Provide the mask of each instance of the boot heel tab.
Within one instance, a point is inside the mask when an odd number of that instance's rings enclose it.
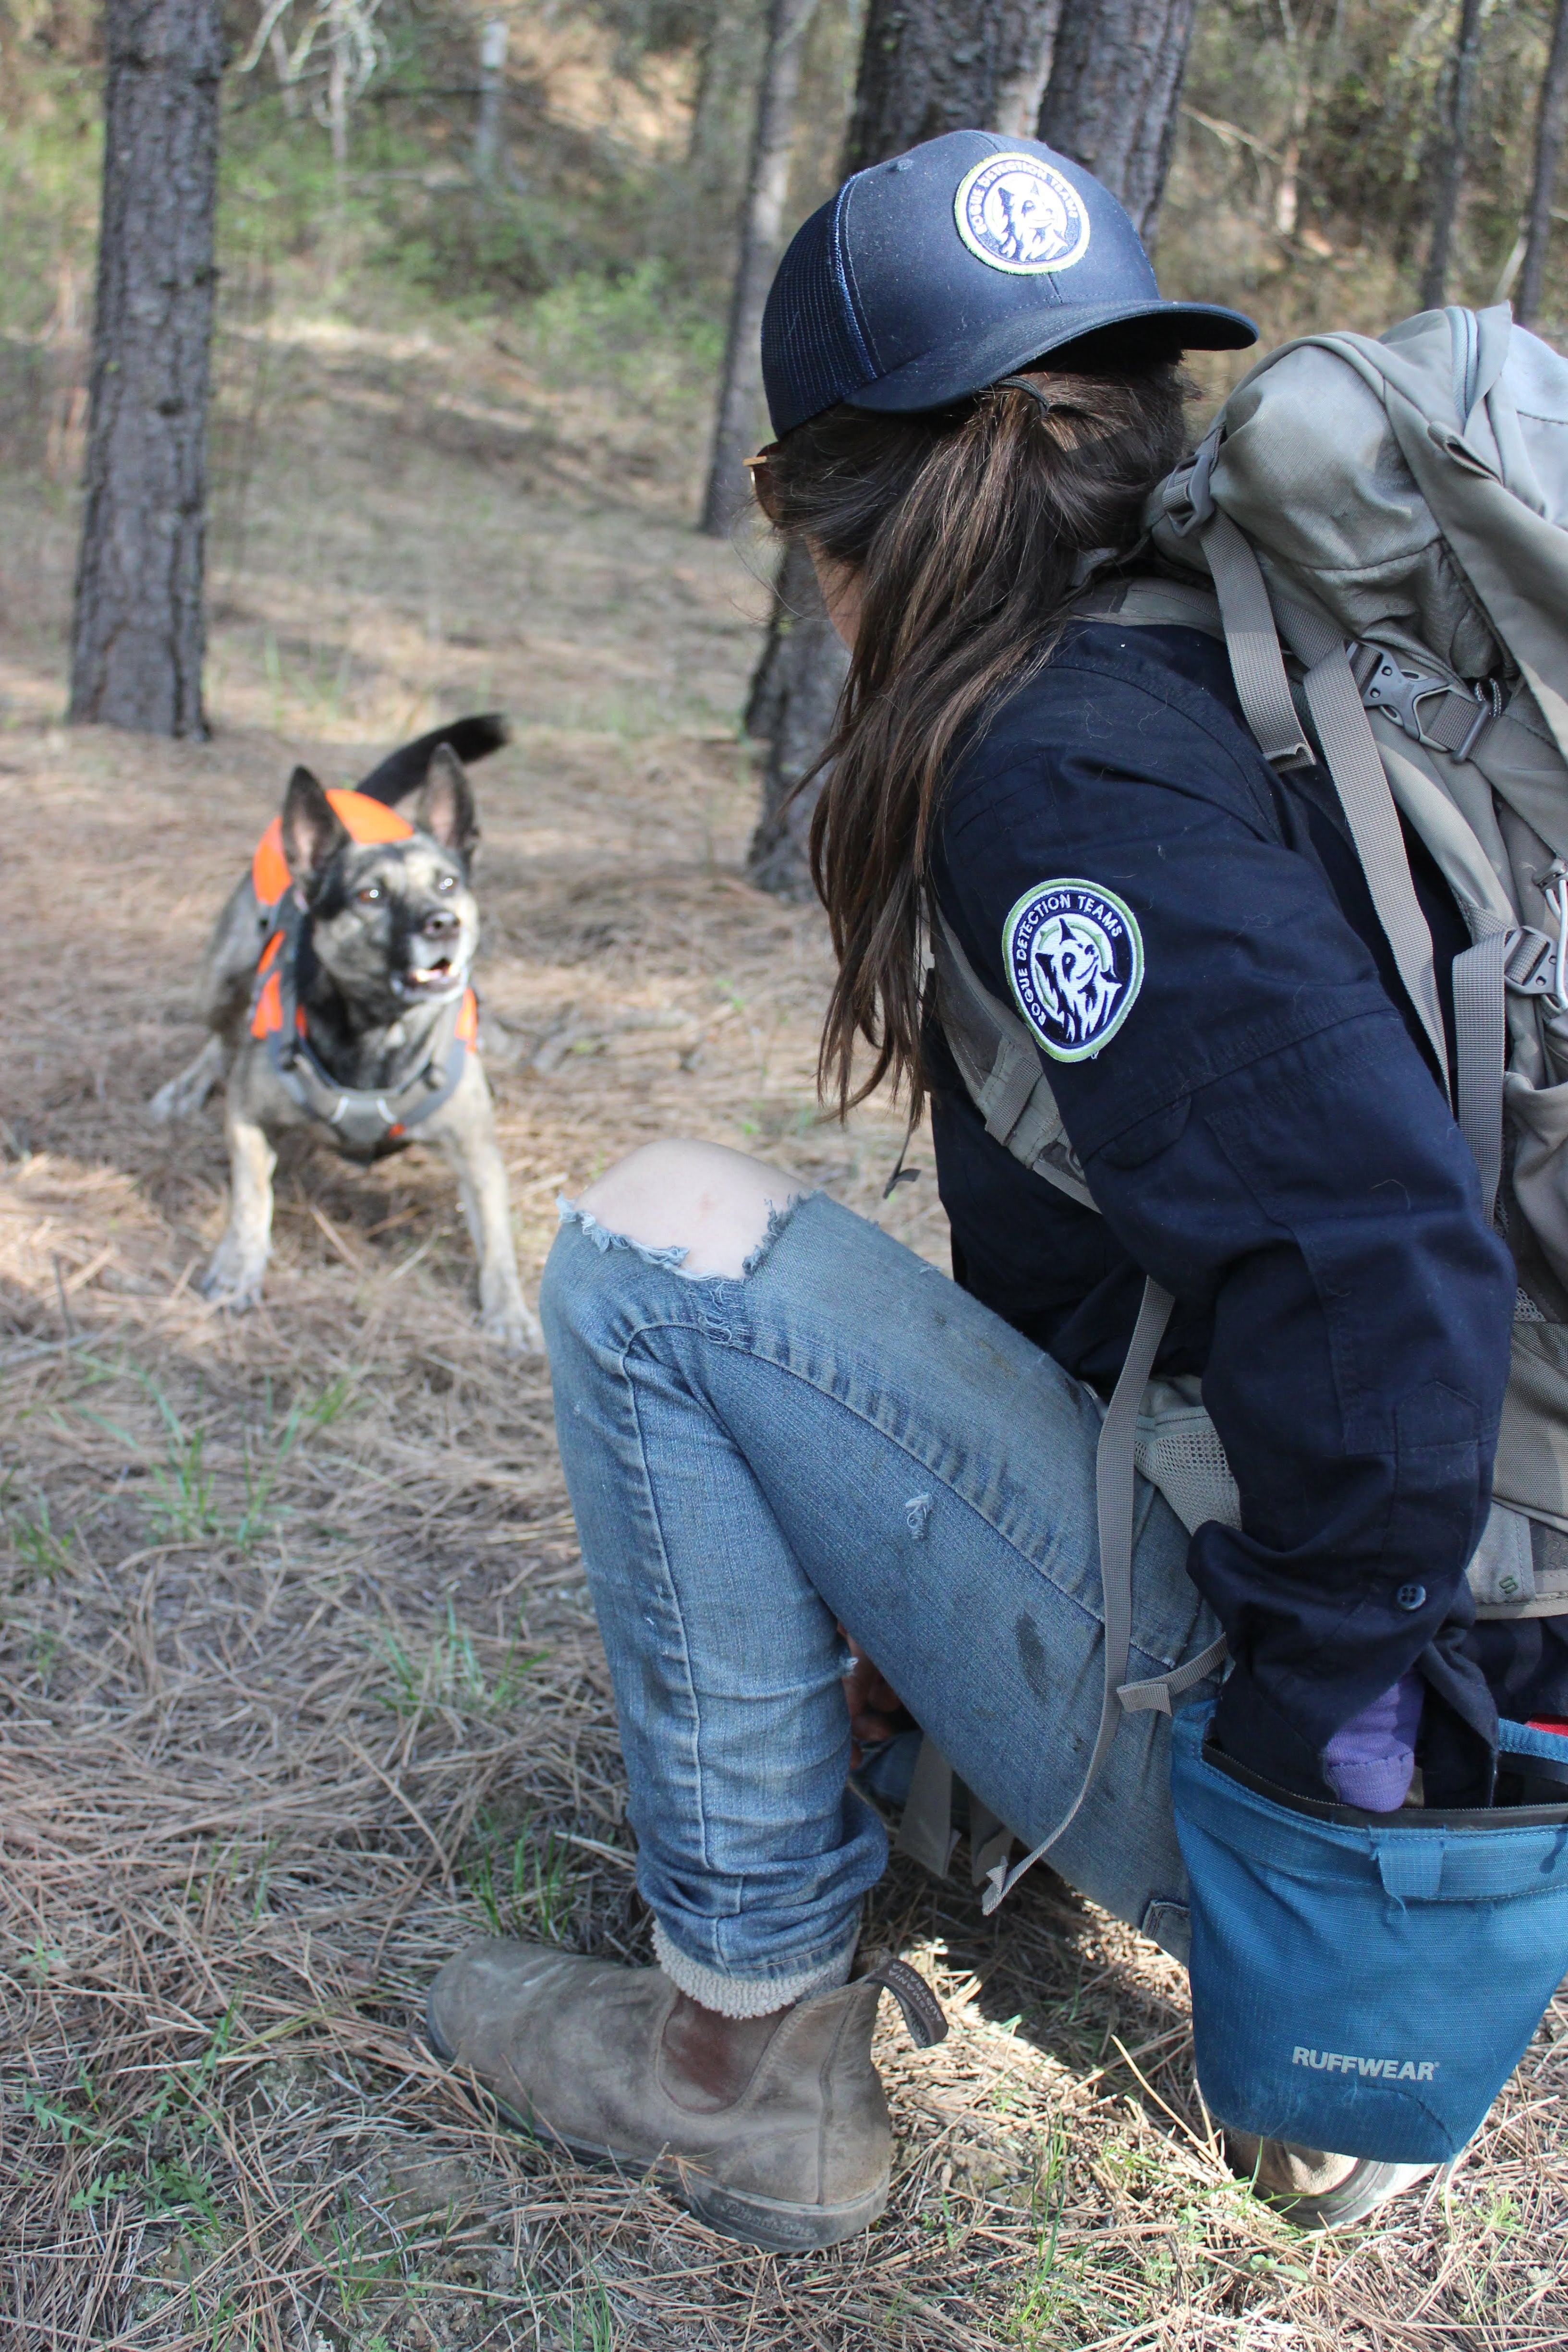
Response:
[[[930,1987],[911,1966],[886,1953],[876,1955],[857,1978],[857,1982],[874,1982],[890,1993],[898,2002],[907,2030],[916,2048],[932,2048],[945,2040],[950,2028],[943,2009]]]

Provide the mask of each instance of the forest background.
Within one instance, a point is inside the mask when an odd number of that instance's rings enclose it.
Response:
[[[1559,2003],[1453,2182],[1343,2241],[1299,2238],[1229,2178],[1195,2089],[1181,1971],[1041,1869],[987,1922],[966,1883],[894,1863],[868,1927],[923,1970],[953,2021],[937,2054],[879,2032],[898,2142],[892,2201],[876,2231],[818,2260],[772,2261],[713,2238],[659,2191],[526,2149],[416,2040],[422,1987],[458,1943],[498,1928],[646,1959],[613,1711],[537,1366],[506,1366],[473,1328],[470,1255],[447,1178],[416,1152],[363,1173],[302,1151],[284,1160],[264,1308],[226,1318],[195,1287],[224,1219],[226,1171],[216,1109],[176,1134],[148,1127],[146,1099],[199,1043],[191,998],[203,938],[299,758],[346,784],[393,743],[463,710],[505,707],[514,741],[479,772],[485,1045],[527,1281],[535,1284],[565,1192],[648,1136],[685,1131],[776,1155],[942,1265],[947,1234],[929,1171],[883,1200],[903,1121],[878,1099],[841,1129],[816,1106],[813,1056],[830,964],[820,909],[764,895],[745,878],[762,760],[742,725],[771,607],[772,557],[753,530],[698,531],[767,16],[761,0],[534,0],[473,13],[415,0],[294,0],[269,31],[258,0],[227,10],[208,513],[206,740],[64,726],[102,140],[100,13],[84,0],[0,0],[0,2322],[8,2346],[343,2352],[487,2346],[578,2352],[962,2352],[994,2346],[1243,2352],[1558,2352],[1568,2340],[1568,2011]],[[1268,341],[1321,324],[1376,330],[1417,306],[1447,135],[1459,0],[1200,0],[1155,252],[1165,289],[1249,310]],[[1484,5],[1447,296],[1484,305],[1518,276],[1552,7]],[[848,0],[818,0],[804,54],[785,232],[833,185],[862,26]],[[1554,240],[1536,318],[1550,337],[1568,323],[1568,247]],[[1211,402],[1247,362],[1215,357],[1194,369]]]
[[[386,327],[453,312],[531,337],[566,380],[589,366],[632,402],[688,391],[695,438],[722,342],[768,13],[761,0],[518,0],[483,12],[507,37],[488,73],[476,15],[439,0],[338,0],[353,16],[357,65],[334,108],[323,40],[286,80],[287,36],[331,8],[262,13],[247,1],[226,11],[232,58],[224,103],[218,244],[223,323],[256,323],[259,305],[334,299]],[[1169,289],[1247,308],[1268,343],[1331,323],[1376,331],[1417,303],[1434,198],[1448,152],[1457,0],[1203,0],[1198,6],[1155,256]],[[65,484],[77,464],[100,172],[101,15],[89,0],[4,0],[0,22],[0,450],[14,465],[37,456]],[[1485,0],[1447,296],[1479,307],[1515,289],[1552,12],[1546,0]],[[805,42],[785,233],[833,188],[859,47],[858,0],[823,0]],[[1550,251],[1539,323],[1549,335],[1568,312],[1568,238]],[[1218,393],[1247,362],[1238,356],[1204,363],[1205,385]],[[485,169],[482,202],[475,203],[476,150]]]

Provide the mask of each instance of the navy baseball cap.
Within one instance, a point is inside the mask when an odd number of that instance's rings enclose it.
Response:
[[[958,130],[856,174],[796,232],[768,294],[762,331],[763,372],[773,429],[778,436],[842,401],[870,411],[901,413],[942,407],[1079,338],[1133,320],[1166,326],[1172,349],[1241,349],[1258,341],[1258,329],[1242,314],[1218,306],[1163,300],[1152,268],[1131,222],[1117,200],[1085,169],[1038,142]]]

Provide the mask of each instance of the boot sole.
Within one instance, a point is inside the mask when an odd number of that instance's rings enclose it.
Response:
[[[1437,2168],[1432,2165],[1402,2165],[1363,2158],[1342,2182],[1318,2195],[1254,2189],[1253,2194],[1299,2230],[1314,2233],[1354,2226],[1387,2202],[1431,2175]]]
[[[776,2252],[804,2252],[827,2248],[868,2228],[885,2210],[890,2185],[887,2176],[864,2196],[841,2205],[808,2206],[731,2189],[667,2156],[652,2158],[574,2139],[516,2113],[490,2091],[499,2113],[510,2128],[537,2145],[559,2148],[581,2164],[609,2166],[623,2173],[645,2176],[650,2172],[689,2210],[720,2234]],[[436,2055],[447,2065],[456,2063],[437,2032],[427,2003],[425,2017],[426,2036]]]

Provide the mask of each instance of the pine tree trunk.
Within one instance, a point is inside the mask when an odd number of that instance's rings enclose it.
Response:
[[[1443,305],[1464,173],[1467,143],[1479,47],[1482,0],[1462,0],[1448,106],[1442,128],[1442,164],[1421,294],[1423,308],[1436,309]]]
[[[1531,324],[1540,310],[1552,220],[1552,205],[1563,141],[1564,100],[1568,97],[1568,0],[1557,0],[1549,57],[1540,95],[1533,184],[1526,229],[1526,247],[1514,313],[1521,324]]]
[[[69,717],[177,737],[205,735],[202,694],[206,415],[216,273],[213,261],[220,79],[226,53],[217,0],[109,0],[103,197],[92,352],[86,506],[77,573]]]
[[[1050,68],[1063,0],[980,0],[978,6],[961,0],[871,0],[843,165],[846,175],[955,128],[987,128],[1010,135],[1030,135]]]
[[[1145,240],[1152,238],[1165,185],[1178,119],[1178,105],[1193,26],[1195,0],[1066,0],[1038,122],[1037,136],[1089,170],[1119,198]]]
[[[505,19],[491,19],[483,25],[479,46],[479,98],[475,137],[475,176],[482,187],[488,187],[496,178],[504,159],[503,140],[506,89],[505,72],[509,27]]]
[[[700,527],[707,535],[724,536],[750,499],[742,467],[751,448],[761,393],[761,323],[769,284],[779,256],[780,233],[786,196],[803,47],[818,0],[771,0],[742,233],[718,404],[713,446]]]
[[[763,809],[748,854],[748,871],[753,882],[784,898],[805,899],[812,895],[807,852],[811,823],[822,780],[798,789],[816,765],[830,733],[849,656],[827,621],[809,555],[798,542],[787,545],[779,573],[764,649],[753,678],[744,725],[747,735],[769,744],[763,781]]]
[[[980,127],[1026,136],[1047,79],[1061,0],[870,0],[842,171],[847,174],[952,129]],[[804,849],[820,782],[796,789],[815,765],[828,734],[848,660],[826,617],[805,551],[790,549],[781,569],[766,644],[753,682],[746,730],[770,746],[763,781],[763,810],[747,864],[753,878],[783,897],[805,898],[811,892]]]

